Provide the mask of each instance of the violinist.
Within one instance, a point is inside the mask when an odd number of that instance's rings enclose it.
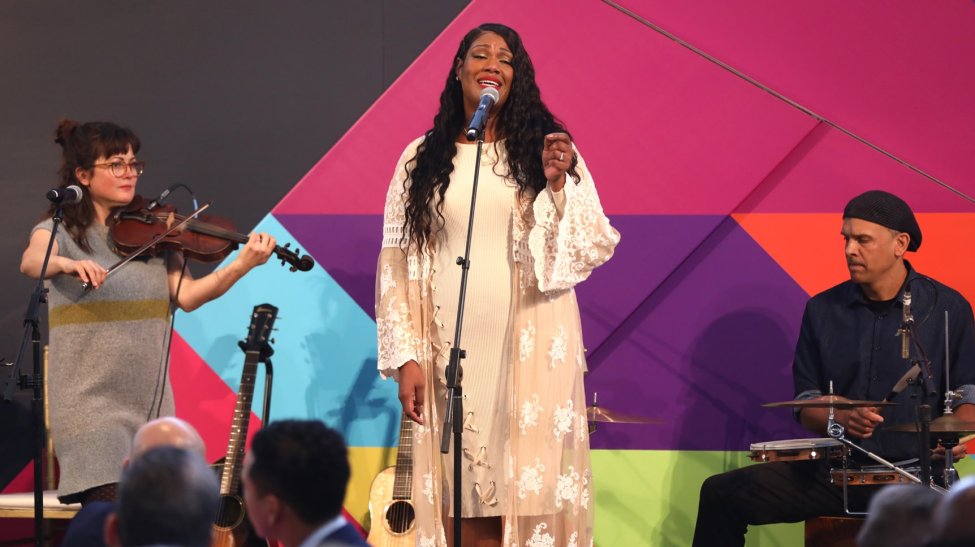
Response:
[[[113,500],[122,460],[130,450],[131,439],[140,425],[158,416],[175,414],[167,370],[171,320],[175,306],[188,312],[222,295],[251,269],[266,262],[275,247],[275,239],[265,233],[251,234],[235,259],[228,266],[195,280],[186,268],[182,251],[160,251],[153,256],[135,258],[107,277],[108,268],[119,261],[108,227],[112,213],[134,201],[138,177],[142,174],[146,163],[137,159],[141,140],[130,130],[109,122],[80,123],[64,119],[57,128],[55,141],[62,146],[61,187],[80,185],[83,196],[79,203],[63,206],[63,223],[57,231],[46,275],[49,292],[49,395],[51,430],[60,466],[59,500],[66,503]],[[47,218],[34,227],[20,269],[27,276],[38,278],[52,231],[53,204]],[[94,290],[84,290],[82,283],[90,284]]]

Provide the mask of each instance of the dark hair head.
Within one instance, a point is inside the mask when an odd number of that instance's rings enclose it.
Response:
[[[212,528],[219,506],[219,486],[215,475],[200,455],[192,451],[171,446],[160,446],[149,450],[131,461],[123,473],[119,488],[117,513],[119,539],[125,547],[166,544],[194,547],[209,547]]]
[[[290,507],[301,520],[308,524],[319,524],[340,514],[351,472],[345,443],[341,434],[319,421],[309,420],[283,420],[272,422],[257,432],[253,437],[250,449],[250,463],[247,477],[260,495],[273,494]]]
[[[85,237],[87,229],[94,219],[94,208],[88,188],[80,183],[76,175],[77,169],[91,170],[98,159],[126,153],[130,147],[137,154],[141,145],[139,138],[130,130],[111,122],[89,122],[81,124],[73,120],[61,119],[55,133],[55,142],[62,147],[62,156],[59,174],[61,189],[73,184],[82,188],[83,197],[81,203],[63,206],[65,227],[75,242],[88,253],[91,249]],[[47,215],[52,216],[57,206],[52,205]]]
[[[433,128],[428,130],[414,157],[406,165],[408,180],[405,229],[408,240],[403,243],[416,245],[421,249],[432,242],[432,237],[439,228],[434,222],[434,215],[442,222],[442,203],[453,168],[452,161],[456,153],[455,142],[466,124],[462,84],[455,77],[456,62],[465,58],[474,41],[484,33],[491,32],[502,37],[512,53],[513,83],[507,99],[494,116],[495,146],[503,139],[507,156],[507,176],[517,184],[520,192],[531,191],[537,193],[546,187],[541,157],[545,134],[556,132],[568,132],[542,102],[536,81],[534,67],[518,33],[509,27],[494,23],[485,23],[469,31],[462,40],[448,72],[445,86],[440,96],[440,108],[434,119]],[[569,171],[575,180],[579,180],[576,170],[577,160],[573,160]]]

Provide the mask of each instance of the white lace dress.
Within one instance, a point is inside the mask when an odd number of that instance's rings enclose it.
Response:
[[[470,358],[463,360],[465,399],[462,484],[463,516],[505,516],[504,545],[508,546],[591,546],[593,517],[592,484],[583,382],[585,361],[578,308],[573,287],[611,257],[619,236],[604,214],[585,162],[579,157],[579,183],[569,178],[563,192],[519,196],[515,186],[504,178],[504,147],[487,144],[482,155],[471,269],[462,343]],[[449,512],[452,477],[451,455],[440,455],[439,444],[445,391],[443,373],[453,340],[460,267],[448,267],[463,251],[475,151],[473,145],[459,144],[450,186],[445,201],[446,230],[438,236],[438,253],[421,253],[403,248],[407,176],[405,166],[422,140],[418,139],[408,146],[398,163],[385,203],[383,247],[378,261],[376,306],[379,372],[395,377],[398,367],[412,359],[420,363],[427,377],[424,427],[414,423],[414,501],[419,545],[446,545],[442,520]]]

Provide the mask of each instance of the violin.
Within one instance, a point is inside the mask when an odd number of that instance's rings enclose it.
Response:
[[[116,252],[123,256],[130,257],[146,254],[157,256],[160,250],[170,250],[181,251],[186,258],[206,263],[222,260],[240,245],[248,241],[248,236],[236,232],[230,219],[218,216],[198,214],[199,210],[189,217],[176,214],[175,206],[163,205],[150,209],[146,207],[142,196],[136,195],[130,204],[116,211],[108,220],[109,231]],[[300,256],[300,249],[290,249],[290,242],[282,246],[275,246],[273,252],[282,262],[290,265],[290,271],[309,271],[314,265],[313,259],[307,255]]]

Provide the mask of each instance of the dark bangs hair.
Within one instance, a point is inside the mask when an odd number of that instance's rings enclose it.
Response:
[[[92,252],[86,237],[87,230],[94,219],[94,208],[88,187],[81,184],[76,175],[77,168],[87,171],[92,170],[97,159],[126,153],[130,147],[135,155],[141,147],[141,142],[134,132],[111,122],[89,122],[81,124],[73,120],[63,119],[59,123],[55,133],[55,142],[62,147],[62,159],[59,171],[60,187],[64,188],[73,184],[82,188],[82,200],[78,203],[63,206],[64,227],[78,246],[86,252]],[[58,207],[53,203],[46,214],[49,219]]]

